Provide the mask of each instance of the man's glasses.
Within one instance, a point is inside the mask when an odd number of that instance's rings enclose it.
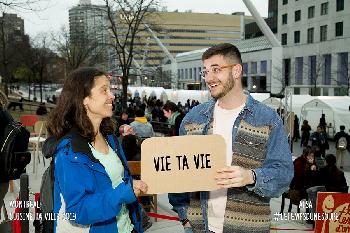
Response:
[[[199,72],[199,73],[204,80],[208,75],[211,72],[216,75],[220,73],[222,70],[222,69],[226,68],[230,68],[238,64],[228,64],[230,65],[217,66],[219,65],[215,66],[212,66],[208,69],[203,70]]]

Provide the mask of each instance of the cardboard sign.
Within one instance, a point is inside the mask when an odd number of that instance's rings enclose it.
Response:
[[[350,193],[338,193],[322,192],[317,193],[317,201],[316,212],[319,216],[324,218],[316,221],[315,230],[316,233],[325,233],[330,232],[334,233],[339,232],[350,232]],[[325,215],[327,213],[328,219],[324,219]]]
[[[147,139],[141,144],[141,179],[148,184],[148,193],[152,194],[169,193],[177,193],[199,191],[209,191],[218,189],[214,177],[217,169],[224,167],[226,163],[226,145],[223,137],[218,135],[193,135],[191,136],[163,137],[155,137]]]

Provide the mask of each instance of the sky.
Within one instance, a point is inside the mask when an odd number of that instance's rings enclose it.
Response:
[[[53,31],[57,31],[64,25],[68,27],[68,10],[79,3],[79,0],[45,0],[40,7],[46,10],[35,12],[16,12],[20,17],[24,19],[25,27],[25,33],[33,37],[41,32]],[[242,0],[161,0],[161,5],[167,7],[168,12],[178,9],[179,12],[183,12],[187,10],[192,10],[192,12],[205,13],[215,13],[230,14],[239,11],[244,11],[247,15],[251,15]],[[263,17],[267,17],[268,5],[268,0],[251,0],[259,12]],[[93,0],[92,3],[98,3],[98,0]]]

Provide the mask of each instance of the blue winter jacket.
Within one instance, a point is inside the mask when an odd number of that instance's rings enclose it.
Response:
[[[62,195],[65,206],[65,217],[69,216],[70,220],[73,224],[88,228],[90,233],[118,233],[116,217],[121,209],[122,204],[126,204],[129,211],[130,218],[134,226],[135,231],[139,233],[143,232],[140,213],[140,206],[138,203],[132,187],[132,180],[122,148],[118,144],[117,138],[111,135],[106,136],[108,143],[118,155],[124,166],[124,175],[123,182],[113,189],[112,183],[102,164],[94,157],[89,147],[87,140],[78,134],[76,130],[73,130],[57,144],[55,154],[54,209],[54,213],[58,215],[62,206],[61,197]],[[55,221],[54,227],[56,232],[57,221]]]

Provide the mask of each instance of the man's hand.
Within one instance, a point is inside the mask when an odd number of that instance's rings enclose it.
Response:
[[[222,188],[242,187],[254,183],[254,178],[253,171],[251,170],[245,169],[241,167],[237,166],[227,166],[219,170],[218,169],[214,178],[216,181],[218,186]]]
[[[133,189],[136,196],[138,196],[142,193],[147,193],[148,189],[148,185],[144,182],[141,180],[133,180]]]

